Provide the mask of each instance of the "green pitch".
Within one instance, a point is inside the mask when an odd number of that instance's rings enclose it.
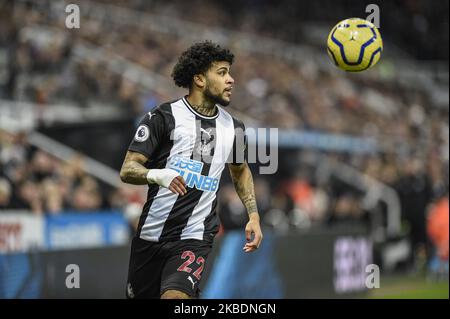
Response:
[[[398,276],[396,277],[381,277],[380,284],[380,288],[371,290],[368,295],[368,298],[375,299],[449,299],[449,284],[448,279],[436,282],[429,280],[422,276]]]

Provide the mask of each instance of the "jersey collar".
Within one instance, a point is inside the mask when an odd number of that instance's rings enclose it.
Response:
[[[215,115],[211,116],[206,116],[201,114],[195,110],[189,102],[186,97],[183,97],[182,100],[183,102],[190,111],[201,118],[206,119],[216,119],[219,115],[219,108],[216,104],[217,109],[217,113]]]

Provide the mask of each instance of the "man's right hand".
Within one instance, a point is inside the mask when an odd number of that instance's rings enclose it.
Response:
[[[182,196],[186,194],[187,193],[186,184],[183,177],[182,177],[178,175],[173,179],[168,188],[170,190],[174,193]]]
[[[183,195],[187,193],[186,184],[182,176],[180,176],[178,172],[172,169],[168,168],[162,169],[150,169],[147,175],[147,179],[149,183],[155,183],[168,189],[174,193],[179,195]]]

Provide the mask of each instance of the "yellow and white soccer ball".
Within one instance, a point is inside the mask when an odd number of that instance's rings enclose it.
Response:
[[[336,66],[346,71],[353,72],[358,72],[366,70],[377,64],[381,56],[383,49],[383,44],[381,36],[377,28],[372,23],[360,18],[351,18],[339,22],[331,31],[328,37],[327,48],[328,54]]]

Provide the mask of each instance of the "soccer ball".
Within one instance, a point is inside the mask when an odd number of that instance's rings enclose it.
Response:
[[[331,31],[328,37],[327,48],[328,54],[337,67],[349,72],[358,72],[366,70],[374,66],[379,61],[383,47],[382,38],[377,28],[371,23],[365,20],[358,18],[351,18],[339,22]]]

